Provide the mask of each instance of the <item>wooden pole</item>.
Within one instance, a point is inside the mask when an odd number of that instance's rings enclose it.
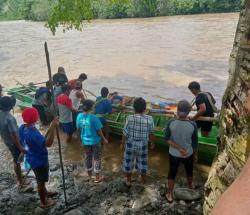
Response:
[[[57,115],[56,107],[55,103],[54,92],[52,78],[50,62],[49,53],[47,43],[46,41],[44,45],[45,49],[46,61],[47,62],[48,72],[50,85],[50,89],[52,94],[52,102],[53,106],[54,114]],[[65,178],[63,162],[62,158],[61,143],[59,132],[58,126],[56,129],[56,133],[58,142],[59,154],[61,170],[62,174],[63,186],[64,196],[66,206],[68,204],[67,199],[66,193]]]

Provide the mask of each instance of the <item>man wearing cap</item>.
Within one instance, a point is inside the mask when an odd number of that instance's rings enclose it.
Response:
[[[18,128],[16,120],[11,114],[10,111],[14,107],[16,103],[16,99],[6,96],[0,98],[0,135],[3,140],[5,144],[8,148],[12,155],[14,163],[14,170],[16,175],[17,181],[18,186],[22,186],[23,182],[20,163],[19,164],[18,159],[21,153],[25,153],[24,149],[21,145],[19,141]]]
[[[40,198],[41,203],[40,207],[45,208],[51,207],[51,206],[55,205],[55,201],[48,198],[51,196],[58,193],[52,192],[48,192],[44,183],[48,182],[49,174],[49,169],[48,152],[47,147],[52,146],[54,139],[55,129],[58,124],[58,119],[53,120],[48,133],[47,137],[45,137],[36,129],[35,124],[39,118],[39,114],[36,108],[26,108],[22,114],[23,121],[25,122],[19,129],[20,141],[24,148],[26,152],[25,156],[26,160],[29,164],[33,171],[35,175],[37,183],[37,187]]]
[[[177,109],[177,119],[173,119],[168,122],[165,133],[165,139],[169,147],[169,162],[168,185],[168,191],[166,195],[167,200],[169,203],[173,202],[173,197],[174,181],[177,174],[178,168],[180,163],[183,163],[186,171],[187,177],[188,186],[192,189],[193,170],[193,155],[197,148],[198,144],[198,138],[197,127],[196,123],[189,120],[188,115],[191,110],[191,105],[185,100],[178,102]]]

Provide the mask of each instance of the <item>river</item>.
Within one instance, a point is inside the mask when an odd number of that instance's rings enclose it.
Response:
[[[50,52],[52,71],[56,71],[58,66],[64,66],[70,78],[76,78],[80,72],[88,73],[88,79],[85,84],[85,88],[97,94],[102,86],[107,86],[112,91],[118,91],[122,94],[133,96],[142,96],[148,99],[157,101],[159,96],[180,99],[185,98],[191,100],[192,96],[187,89],[188,82],[195,80],[201,83],[203,90],[210,91],[215,97],[219,105],[226,85],[228,74],[228,61],[234,38],[235,31],[239,15],[235,13],[231,14],[212,14],[185,16],[162,17],[142,19],[98,20],[85,25],[82,32],[73,30],[63,33],[60,28],[55,37],[42,23],[20,21],[0,22],[0,68],[1,84],[7,87],[15,86],[17,80],[23,83],[47,81],[47,69],[43,47],[44,41],[48,42]],[[104,167],[111,168],[113,172],[121,167],[122,153],[119,149],[119,140],[113,139],[112,144],[105,147],[104,154]],[[167,152],[157,149],[150,153],[150,166],[161,175],[167,175]],[[64,155],[66,160],[82,160],[84,152],[79,143],[64,146]],[[0,157],[9,157],[2,143],[0,149]],[[11,168],[9,159],[8,163],[2,163],[2,167],[7,165]]]
[[[64,66],[70,78],[76,78],[81,71],[87,73],[89,78],[84,87],[98,94],[101,87],[106,86],[112,91],[118,91],[122,94],[133,96],[141,96],[151,100],[159,100],[156,96],[161,96],[179,99],[186,98],[191,100],[192,96],[187,89],[188,83],[193,80],[199,81],[203,89],[213,93],[219,105],[226,85],[228,74],[228,61],[234,38],[238,17],[238,13],[228,14],[213,14],[135,19],[109,20],[98,20],[84,26],[84,30],[80,32],[74,30],[63,33],[60,28],[54,37],[43,23],[19,21],[0,22],[0,67],[1,83],[9,87],[15,84],[15,79],[24,83],[46,81],[48,78],[43,45],[46,40],[49,46],[52,70],[56,71],[58,66]]]

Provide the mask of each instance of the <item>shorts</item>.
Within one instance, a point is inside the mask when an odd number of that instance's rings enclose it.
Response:
[[[126,173],[132,173],[132,172],[134,168],[141,174],[146,174],[148,169],[148,142],[146,141],[135,141],[131,143],[128,142],[126,145],[124,154],[123,167],[123,171]]]
[[[70,123],[60,123],[60,125],[64,133],[68,135],[72,135],[75,131],[76,129],[73,122],[68,122]]]
[[[35,175],[37,183],[43,183],[48,182],[49,174],[49,166],[44,166],[46,167],[40,167],[32,169]]]
[[[190,156],[186,158],[182,158],[173,156],[170,154],[169,155],[169,170],[168,179],[170,179],[174,180],[177,174],[179,165],[181,163],[185,164],[184,165],[185,170],[188,177],[192,177],[193,175],[193,154]]]
[[[197,127],[202,129],[201,130],[201,131],[210,132],[212,130],[213,122],[200,121],[196,121]]]
[[[19,157],[21,153],[17,147],[15,146],[17,145],[12,144],[14,145],[6,145],[11,153],[13,158],[14,163],[17,164],[18,160]]]

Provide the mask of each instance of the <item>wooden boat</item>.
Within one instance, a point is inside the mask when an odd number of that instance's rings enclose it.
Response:
[[[156,143],[158,147],[168,147],[164,139],[165,128],[168,120],[174,117],[174,110],[176,106],[172,104],[169,104],[168,107],[165,107],[157,109],[157,104],[151,104],[150,108],[148,108],[147,114],[151,115],[154,119],[155,127],[154,133],[156,137]],[[213,128],[208,137],[203,137],[199,131],[198,137],[199,143],[198,152],[198,156],[199,160],[204,162],[211,163],[216,155],[218,150],[217,141],[218,132],[219,128],[218,126],[218,122],[214,122]],[[7,91],[9,95],[14,96],[17,100],[17,105],[22,109],[32,106],[32,103],[37,87],[33,85],[22,85],[22,86],[10,89]],[[124,109],[119,109],[119,107],[114,107],[117,111],[107,116],[106,117],[108,122],[111,129],[111,134],[117,135],[121,135],[125,122],[127,116],[133,114],[133,110],[132,107],[127,107]]]

